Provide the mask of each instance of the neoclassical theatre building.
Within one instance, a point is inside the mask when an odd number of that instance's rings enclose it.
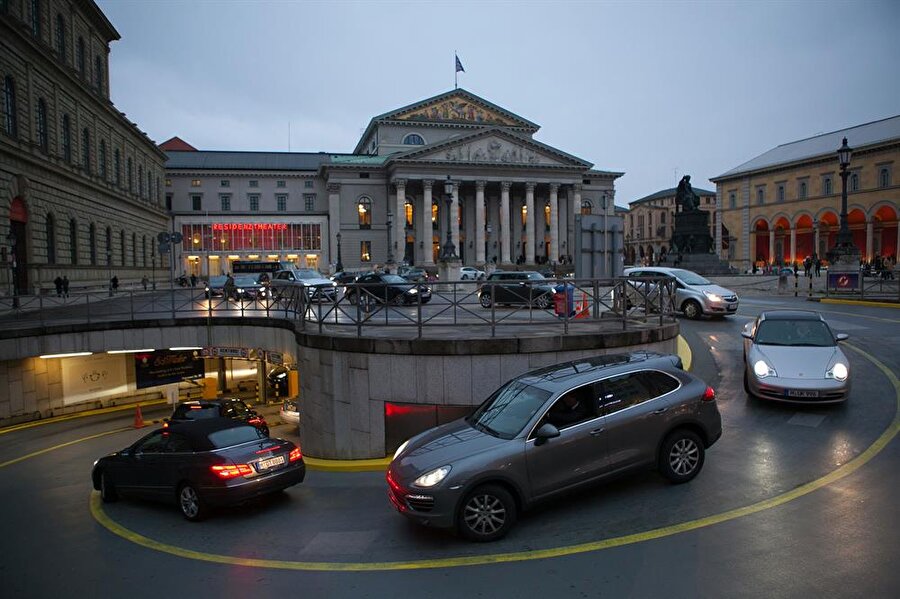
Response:
[[[109,64],[110,44],[120,36],[93,0],[0,1],[0,73],[3,89],[0,120],[0,294],[29,294],[53,288],[53,279],[66,275],[74,288],[106,284],[113,273],[125,282],[152,275],[156,255],[155,234],[166,229],[169,219],[162,202],[165,154],[142,131],[112,104],[110,97]]]
[[[720,255],[734,266],[746,271],[756,264],[789,264],[815,254],[823,259],[835,245],[840,223],[842,183],[837,151],[845,137],[853,151],[847,172],[848,206],[848,221],[855,245],[860,249],[862,259],[872,261],[879,257],[896,257],[900,243],[898,220],[900,213],[900,115],[781,145],[711,180],[716,183],[716,204],[723,227],[717,227],[716,247],[723,248]],[[723,238],[729,231],[733,234],[722,247]]]
[[[614,181],[624,173],[593,169],[591,163],[533,139],[540,126],[465,90],[455,89],[372,118],[352,153],[330,153],[198,151],[176,137],[166,143],[166,200],[174,219],[175,229],[185,234],[180,251],[183,270],[203,276],[229,272],[229,263],[239,259],[280,260],[333,272],[339,257],[344,269],[357,270],[385,264],[389,259],[429,267],[437,263],[449,223],[453,242],[464,265],[563,263],[574,251],[575,214],[614,214]],[[446,193],[448,177],[453,184],[451,194]]]

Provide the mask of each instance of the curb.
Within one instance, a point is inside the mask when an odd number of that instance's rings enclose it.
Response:
[[[43,418],[20,424],[10,426],[0,429],[0,435],[37,426],[91,416],[109,413],[118,411],[133,410],[138,406],[145,407],[168,404],[167,399],[142,402],[138,402],[134,403],[89,410],[66,415]],[[144,420],[145,426],[149,423],[155,424],[161,422],[161,420]]]
[[[677,355],[681,358],[683,365],[685,371],[692,371],[692,350],[684,337],[679,334],[676,339],[677,345]]]
[[[358,460],[339,460],[323,459],[304,456],[304,462],[309,469],[318,471],[335,472],[383,472],[387,469],[393,457]]]
[[[875,301],[841,299],[819,298],[819,303],[833,304],[854,305],[880,307],[893,308],[897,309],[900,308],[900,303],[896,303]]]

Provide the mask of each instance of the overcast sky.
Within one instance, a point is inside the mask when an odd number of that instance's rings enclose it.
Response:
[[[111,49],[111,87],[114,104],[159,143],[176,135],[200,149],[276,151],[307,151],[351,152],[371,117],[453,89],[455,50],[467,72],[459,74],[459,86],[542,126],[535,139],[595,163],[595,168],[626,172],[616,185],[619,206],[674,185],[683,174],[691,174],[694,188],[715,189],[708,180],[782,143],[900,114],[900,3],[895,0],[839,2],[493,2],[488,0],[444,2],[338,2],[192,0],[96,0],[122,37]]]

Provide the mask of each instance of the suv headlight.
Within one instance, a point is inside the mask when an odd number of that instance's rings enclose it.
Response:
[[[849,370],[847,366],[841,362],[837,362],[831,369],[826,372],[825,378],[832,378],[839,381],[845,381],[849,374]]]
[[[413,484],[420,487],[433,487],[439,483],[448,475],[451,470],[451,465],[446,465],[429,472],[416,479]]]
[[[777,372],[771,367],[763,360],[758,360],[754,365],[754,372],[758,378],[763,379],[772,376],[777,376]]]
[[[720,302],[722,301],[722,297],[720,295],[706,291],[703,291],[703,294],[711,301],[716,302]]]

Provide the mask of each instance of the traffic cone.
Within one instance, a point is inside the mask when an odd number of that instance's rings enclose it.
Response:
[[[137,404],[135,414],[133,428],[137,429],[145,427],[144,421],[143,420],[140,405],[141,404]]]
[[[584,319],[589,317],[589,311],[587,297],[585,292],[582,292],[582,297],[578,304],[576,308],[576,319]]]

